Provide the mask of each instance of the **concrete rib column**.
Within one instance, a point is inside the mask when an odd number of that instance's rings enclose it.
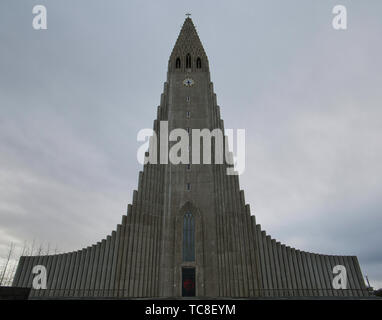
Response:
[[[266,235],[265,231],[263,231],[263,237],[264,253],[266,260],[266,272],[268,279],[268,293],[271,297],[275,296],[275,293],[274,288],[275,290],[277,285],[274,279],[274,275],[272,271],[272,261],[269,253],[270,251],[269,245],[270,241],[268,243],[268,241],[270,237]]]
[[[298,259],[297,255],[297,251],[295,248],[291,248],[290,251],[291,260],[290,267],[290,268],[293,269],[292,275],[293,274],[295,279],[296,285],[297,290],[295,291],[295,295],[300,296],[304,295],[303,294],[303,281],[302,283],[300,268]]]
[[[142,239],[144,226],[143,226],[142,222],[144,215],[145,206],[145,202],[144,198],[146,193],[148,192],[147,187],[147,177],[148,179],[147,165],[145,165],[144,169],[138,190],[138,205],[135,218],[136,221],[133,232],[134,232],[134,237],[132,257],[132,267],[131,271],[132,279],[132,297],[139,297],[139,273],[140,263],[142,252]]]
[[[149,207],[146,199],[142,204],[142,212],[139,223],[141,226],[139,236],[138,246],[137,253],[137,259],[135,271],[137,282],[136,280],[136,285],[135,289],[137,297],[143,297],[143,289],[145,285],[146,281],[145,274],[147,265],[146,261],[147,247],[146,249],[147,241],[148,217]]]
[[[219,209],[218,216],[220,221],[221,229],[221,247],[222,263],[224,274],[223,279],[225,279],[223,288],[224,296],[232,296],[232,289],[230,276],[231,266],[230,262],[229,251],[228,252],[229,246],[227,236],[228,235],[227,230],[228,226],[227,226],[225,205],[225,201],[223,185],[223,179],[221,173],[223,166],[216,167],[217,172],[216,174],[218,181],[218,187],[219,201],[220,199],[219,205]]]
[[[280,267],[279,258],[277,252],[276,240],[275,239],[271,239],[271,243],[272,253],[274,264],[275,275],[278,291],[277,290],[278,296],[282,296],[283,294],[281,276],[280,271]]]
[[[62,257],[63,254],[56,254],[53,256],[52,265],[54,267],[54,271],[51,283],[51,290],[49,293],[49,297],[53,297],[57,295],[57,288],[58,288],[57,284],[60,273]]]
[[[159,281],[161,277],[160,274],[160,269],[161,243],[160,241],[162,237],[162,223],[161,217],[162,219],[163,212],[161,212],[161,215],[157,217],[156,222],[156,230],[157,230],[156,234],[155,247],[154,254],[155,254],[154,258],[156,262],[155,265],[153,281],[153,285],[154,285],[153,289],[155,296],[159,296],[160,293],[159,288]]]
[[[224,253],[223,249],[224,245],[223,240],[224,233],[222,225],[221,217],[223,212],[221,206],[220,183],[218,172],[218,167],[213,165],[213,172],[215,184],[215,196],[216,216],[217,238],[217,246],[218,262],[219,268],[218,266],[219,274],[219,296],[221,297],[228,296],[226,287],[227,283],[226,274],[226,265],[224,259]]]
[[[358,282],[359,288],[362,290],[359,290],[361,296],[369,296],[369,293],[366,287],[364,279],[359,265],[358,259],[356,256],[352,256],[350,257],[353,262],[352,266],[354,267],[354,270],[358,280]]]
[[[333,284],[332,286],[334,276],[332,271],[333,269],[334,264],[332,264],[331,258],[332,257],[328,255],[324,255],[324,257],[326,265],[327,274],[329,279],[331,291],[332,296],[338,296],[337,291],[333,288]]]
[[[156,164],[153,168],[152,201],[152,205],[150,214],[149,225],[149,232],[147,236],[148,240],[148,247],[147,274],[146,278],[147,278],[144,291],[147,296],[152,297],[154,296],[154,292],[152,282],[155,281],[153,277],[154,273],[154,257],[155,243],[154,241],[157,230],[156,229],[156,221],[159,209],[158,209],[160,189],[160,169]]]
[[[212,171],[214,186],[213,193],[214,203],[216,210],[216,218],[215,223],[217,231],[216,232],[216,240],[217,256],[217,260],[218,288],[218,295],[219,297],[223,296],[223,287],[222,289],[223,281],[223,270],[221,252],[221,234],[220,219],[219,212],[220,214],[219,201],[219,196],[217,191],[217,187],[218,183],[216,166],[212,166]],[[214,151],[213,154],[211,155],[214,155]]]
[[[119,262],[118,258],[119,256],[120,242],[122,226],[120,224],[118,225],[117,226],[117,230],[115,236],[115,243],[113,257],[112,272],[111,270],[110,286],[109,291],[110,289],[110,296],[114,297],[118,297],[118,285],[116,281],[117,277],[116,278],[117,267],[117,263]]]
[[[96,245],[92,245],[90,248],[90,258],[88,264],[86,278],[85,286],[84,288],[86,297],[90,297],[91,295],[91,289],[90,291],[91,286],[91,282],[93,271],[94,265],[94,261],[95,255]]]
[[[152,231],[150,227],[154,188],[153,183],[154,175],[155,173],[152,166],[148,165],[148,169],[147,186],[147,193],[144,198],[144,213],[141,222],[143,225],[142,239],[140,255],[140,261],[138,267],[139,280],[138,285],[138,296],[143,297],[147,296],[147,281],[148,277],[149,257],[149,238]]]
[[[155,237],[153,241],[153,259],[154,259],[151,285],[152,295],[158,297],[159,295],[159,286],[160,274],[159,274],[161,250],[161,241],[160,241],[162,234],[162,225],[161,223],[163,215],[163,192],[162,194],[164,179],[164,167],[165,166],[161,165],[158,167],[159,175],[157,187],[158,202],[157,211],[155,214]]]
[[[254,242],[256,231],[253,227],[252,220],[250,212],[250,208],[249,205],[245,205],[244,193],[245,192],[241,191],[241,199],[243,203],[242,209],[244,218],[243,221],[243,227],[245,230],[245,238],[246,247],[248,252],[247,261],[247,266],[249,282],[249,296],[254,297],[259,288],[258,273],[259,264],[256,255],[257,250],[256,247],[256,243]]]
[[[300,280],[302,288],[301,293],[300,291],[300,296],[306,296],[308,295],[307,290],[307,284],[305,276],[305,274],[303,266],[301,253],[300,249],[295,251],[296,255],[297,264],[298,272],[298,276]]]
[[[63,287],[62,285],[64,281],[65,271],[69,254],[63,254],[62,260],[60,265],[60,269],[58,277],[56,293],[55,296],[62,297],[63,295]]]
[[[16,278],[15,279],[15,283],[17,286],[18,287],[23,287],[23,280],[25,276],[26,272],[27,264],[28,264],[28,260],[26,256],[21,256],[19,261],[18,270],[16,271],[20,270],[19,276]]]
[[[261,269],[259,253],[259,249],[257,240],[257,236],[256,221],[255,216],[250,216],[250,209],[249,205],[245,205],[246,213],[250,230],[249,235],[249,239],[248,239],[251,252],[251,258],[250,262],[252,266],[253,274],[253,282],[254,280],[253,289],[254,291],[252,295],[254,297],[258,297],[260,294],[260,290],[262,287],[261,278],[260,273],[261,275]]]
[[[319,254],[315,254],[315,263],[317,267],[317,270],[320,281],[321,287],[321,294],[322,296],[326,296],[325,290],[326,286],[326,284],[323,273],[320,256]]]
[[[233,213],[235,217],[236,222],[235,227],[235,232],[237,240],[239,245],[239,249],[238,253],[241,269],[242,276],[241,291],[241,297],[249,297],[249,281],[247,263],[247,257],[248,251],[245,249],[247,248],[244,239],[244,229],[240,207],[239,205],[240,201],[238,198],[240,194],[236,184],[237,176],[233,175],[230,176],[231,184],[231,194],[233,202]]]
[[[77,260],[78,258],[78,251],[74,251],[76,252],[72,252],[72,257],[69,268],[68,273],[68,275],[65,287],[65,295],[69,297],[72,297],[73,293],[72,290],[74,286],[73,280],[75,277],[76,276],[75,267],[78,262]]]
[[[51,282],[52,277],[51,273],[52,267],[52,263],[53,257],[52,255],[48,255],[46,261],[47,280],[46,290],[41,291],[40,296],[45,297],[49,296],[49,294],[51,286],[52,280]]]
[[[229,234],[228,232],[229,237],[228,239],[232,244],[233,250],[229,253],[232,255],[233,261],[234,272],[234,276],[232,280],[235,289],[234,293],[234,297],[238,297],[241,296],[241,284],[243,280],[242,275],[240,263],[239,258],[238,260],[239,245],[237,242],[235,231],[236,221],[233,212],[231,193],[229,182],[229,176],[225,176],[226,198],[227,200],[226,205],[229,222]]]
[[[134,268],[133,264],[134,254],[134,244],[137,224],[136,223],[139,207],[139,199],[138,201],[139,196],[138,192],[134,192],[133,199],[133,203],[131,209],[131,213],[129,219],[129,232],[126,245],[127,245],[126,249],[127,257],[126,276],[126,280],[128,280],[128,285],[124,287],[126,287],[126,295],[130,297],[134,296],[133,295],[134,283],[134,272],[133,268]],[[142,180],[142,174],[140,171],[139,180],[140,181]],[[137,183],[141,186],[141,182]],[[138,189],[139,191],[139,186]]]
[[[322,289],[323,287],[321,283],[321,279],[318,267],[318,263],[316,259],[316,254],[312,253],[311,252],[310,256],[312,264],[313,273],[315,277],[316,286],[318,290],[316,292],[318,296],[323,296],[323,292]]]
[[[228,220],[226,204],[226,199],[224,189],[225,191],[224,185],[224,181],[223,183],[225,177],[220,175],[219,173],[220,183],[219,189],[221,193],[221,201],[222,206],[220,214],[221,216],[223,231],[223,256],[225,260],[226,270],[225,276],[227,280],[226,279],[227,296],[233,296],[235,291],[234,290],[234,284],[232,280],[232,276],[234,273],[232,256],[230,248],[234,244],[229,243]],[[219,165],[220,171],[222,169]]]
[[[268,252],[269,259],[270,263],[270,267],[272,279],[273,287],[273,296],[279,296],[279,289],[276,276],[275,262],[274,259],[272,244],[272,240],[270,236],[266,236],[266,237]]]
[[[358,292],[357,287],[357,277],[352,260],[350,256],[345,256],[347,257],[342,257],[346,264],[346,269],[350,271],[349,273],[350,275],[349,277],[350,281],[350,285],[347,286],[353,290],[349,290],[349,294],[352,296],[360,296],[360,292]]]
[[[232,175],[229,180],[231,180],[231,195],[233,207],[233,213],[235,221],[235,233],[238,246],[237,256],[238,256],[240,272],[241,273],[240,294],[241,297],[249,297],[248,278],[248,273],[246,263],[246,259],[245,244],[243,240],[243,232],[242,219],[240,215],[239,216],[238,200],[237,198],[239,193],[237,191],[235,187],[235,179],[237,176]]]
[[[105,284],[106,296],[108,297],[112,297],[113,295],[113,270],[115,267],[116,261],[117,247],[118,249],[117,238],[117,231],[113,231],[111,235],[111,240],[109,252],[109,261],[107,265],[107,269],[106,273]]]
[[[319,261],[319,266],[321,274],[323,286],[323,292],[324,296],[330,296],[331,294],[330,285],[330,281],[328,277],[327,272],[325,268],[325,261],[322,254],[320,254],[317,256]]]
[[[103,262],[102,271],[100,282],[100,287],[101,291],[99,292],[99,296],[103,297],[107,297],[106,284],[107,271],[108,272],[107,266],[111,264],[112,260],[112,256],[110,254],[110,249],[111,237],[109,234],[106,238],[105,245]]]
[[[115,292],[116,296],[121,297],[125,296],[125,280],[126,275],[125,271],[126,267],[127,244],[128,246],[127,238],[129,233],[127,229],[128,225],[127,221],[129,216],[123,215],[120,229],[119,242],[119,246],[117,258],[116,274],[115,275],[116,278],[115,283]],[[133,196],[137,192],[133,191]]]
[[[144,280],[142,284],[142,291],[141,293],[143,297],[151,296],[150,284],[152,280],[152,269],[153,263],[152,259],[153,243],[152,238],[153,240],[154,228],[154,221],[155,217],[153,213],[156,211],[154,203],[150,207],[150,212],[147,216],[147,232],[145,238],[146,243],[145,246],[145,258],[144,263],[145,267],[143,277]]]
[[[250,258],[250,253],[247,241],[246,240],[247,228],[243,223],[245,220],[245,213],[243,213],[243,206],[241,206],[242,199],[240,197],[241,194],[239,189],[237,180],[237,176],[232,176],[232,187],[233,191],[232,196],[235,200],[234,201],[235,210],[234,213],[236,217],[237,221],[236,231],[237,233],[240,246],[240,262],[243,275],[243,283],[242,288],[244,297],[249,297],[251,291],[253,291],[253,283],[249,260]]]
[[[29,284],[30,281],[29,280],[31,276],[31,273],[33,261],[33,256],[28,256],[27,259],[27,264],[25,272],[25,276],[23,280],[23,287],[27,288],[30,287]]]
[[[289,263],[289,260],[287,254],[286,248],[284,244],[280,244],[280,252],[279,254],[281,258],[280,258],[282,262],[282,267],[281,269],[283,273],[282,278],[284,290],[284,295],[289,296],[293,296],[293,290],[290,290],[293,288],[291,279],[293,270],[292,269]]]
[[[63,272],[62,280],[61,282],[62,296],[67,296],[67,292],[66,288],[69,281],[70,273],[70,269],[72,261],[74,258],[74,252],[70,252],[65,255],[67,255],[66,262]]]
[[[103,292],[102,277],[105,273],[105,267],[106,269],[105,260],[107,260],[106,245],[107,240],[103,239],[101,242],[100,247],[100,251],[98,264],[98,268],[95,285],[95,296],[98,297],[103,297]]]
[[[146,279],[144,288],[143,292],[149,297],[154,297],[154,292],[152,282],[155,281],[153,276],[154,274],[154,265],[155,261],[154,259],[155,255],[154,253],[155,247],[155,243],[154,241],[157,230],[156,229],[156,223],[157,215],[159,210],[158,208],[160,189],[159,190],[160,178],[160,168],[156,165],[152,165],[153,174],[152,175],[152,206],[150,207],[149,222],[149,228],[147,236],[147,250],[148,254],[147,259]]]
[[[23,265],[24,267],[25,257],[23,256],[22,255],[19,259],[18,264],[15,275],[12,282],[12,286],[15,287],[19,287],[20,280],[20,276],[22,273]]]
[[[320,267],[322,274],[323,280],[324,296],[332,296],[331,281],[330,275],[328,274],[327,265],[324,255],[318,255]]]
[[[84,249],[80,250],[78,254],[79,254],[78,269],[76,276],[74,290],[73,296],[75,297],[79,297],[80,295],[81,286],[82,276],[85,264],[86,250],[87,249]]]
[[[139,233],[139,239],[137,251],[137,261],[135,271],[137,280],[136,283],[136,295],[139,297],[143,297],[143,289],[147,281],[146,279],[147,257],[146,258],[147,250],[147,239],[148,219],[150,212],[150,207],[152,191],[152,186],[151,182],[153,173],[151,165],[146,165],[146,176],[144,180],[144,184],[143,188],[147,191],[142,193],[142,208],[141,213],[139,219],[139,223],[141,231]]]
[[[231,225],[233,222],[231,219],[229,206],[228,204],[228,200],[226,192],[227,189],[225,180],[226,181],[227,177],[223,173],[222,180],[223,201],[224,205],[224,224],[226,228],[226,251],[228,256],[229,262],[229,266],[230,266],[228,275],[229,279],[229,284],[230,290],[229,294],[234,297],[237,296],[237,284],[234,280],[238,278],[237,270],[235,266],[236,261],[234,256],[233,251],[235,247],[235,244],[231,237]]]
[[[224,244],[223,250],[226,261],[227,269],[227,274],[226,272],[228,295],[234,298],[235,294],[235,284],[233,278],[237,276],[234,267],[234,262],[232,254],[232,250],[233,244],[230,237],[230,226],[229,226],[231,222],[229,218],[228,212],[229,210],[227,206],[227,199],[225,181],[226,177],[223,172],[227,166],[223,165],[219,166],[220,174],[218,175],[221,179],[219,188],[222,195],[221,199],[222,201],[222,209],[221,213],[222,221],[222,225],[224,228],[224,232],[223,236]]]
[[[31,262],[30,256],[25,256],[23,269],[22,271],[22,275],[20,279],[20,286],[24,288],[28,287],[27,286],[27,284],[29,273],[28,275],[29,266]]]
[[[262,237],[263,249],[265,261],[265,266],[266,270],[265,274],[267,278],[267,284],[268,284],[266,292],[267,292],[267,296],[268,296],[272,297],[274,294],[273,290],[274,288],[274,284],[272,280],[271,262],[270,261],[268,248],[266,232],[264,231],[261,232]]]
[[[307,257],[307,260],[308,268],[312,286],[313,296],[317,297],[319,294],[318,285],[316,276],[314,268],[314,263],[312,259],[312,253],[308,252],[306,253]]]
[[[132,285],[130,280],[131,260],[131,256],[132,252],[131,247],[133,232],[134,225],[133,224],[133,217],[136,213],[137,199],[137,192],[135,189],[133,192],[133,204],[128,206],[128,211],[126,219],[123,222],[124,234],[122,246],[122,261],[121,272],[124,276],[124,283],[120,282],[120,287],[122,286],[123,290],[124,291],[120,293],[124,296],[129,296],[129,287]]]
[[[316,273],[314,258],[314,254],[309,252],[308,255],[309,266],[310,272],[314,287],[314,296],[319,296],[319,291],[320,286],[317,271]]]
[[[281,283],[282,289],[283,287],[282,294],[284,296],[289,296],[288,290],[288,286],[287,277],[288,279],[287,272],[289,276],[289,273],[286,267],[288,265],[284,259],[284,257],[282,251],[281,244],[280,242],[276,242],[277,255],[279,259],[280,273]]]
[[[288,294],[292,296],[296,296],[296,292],[292,289],[297,289],[296,280],[296,273],[294,267],[293,260],[292,262],[291,248],[288,246],[282,245],[282,251],[284,258],[284,262],[286,266],[286,271],[287,271],[286,275],[287,279]],[[298,296],[298,291],[297,294]]]
[[[33,292],[33,287],[32,285],[34,276],[36,276],[31,272],[33,271],[33,267],[38,264],[35,262],[37,262],[39,257],[37,256],[32,256],[31,258],[31,262],[29,270],[28,280],[27,287],[32,288],[31,292],[32,290]]]
[[[91,251],[91,247],[87,247],[85,250],[85,256],[84,265],[81,278],[80,277],[81,283],[79,292],[79,296],[82,297],[86,297],[87,292],[86,291],[86,284],[87,286],[86,280],[89,273],[89,267]]]
[[[302,263],[304,271],[304,275],[306,280],[307,286],[307,292],[308,296],[314,296],[314,292],[313,287],[314,289],[314,283],[311,278],[310,273],[308,261],[308,256],[307,258],[308,253],[304,251],[301,251]]]
[[[155,241],[157,233],[157,223],[158,204],[156,203],[154,211],[152,216],[151,217],[151,229],[152,231],[149,238],[150,240],[150,252],[148,273],[147,286],[147,296],[150,297],[154,297],[155,295],[155,288],[153,283],[154,281],[158,281],[158,279],[155,280],[155,266],[156,262],[155,257]],[[157,176],[157,181],[159,180]]]
[[[67,296],[67,292],[66,288],[69,281],[70,273],[70,269],[72,261],[73,258],[74,260],[74,252],[71,252],[66,254],[66,261],[65,266],[63,272],[61,284],[60,286],[62,291],[61,292],[63,297]]]
[[[267,278],[265,261],[264,252],[264,247],[262,235],[261,225],[257,224],[255,226],[257,233],[256,231],[257,238],[254,240],[257,242],[259,253],[259,259],[261,271],[260,274],[260,279],[262,283],[262,289],[259,293],[260,296],[267,296],[267,292],[266,289],[268,289],[268,285]]]
[[[236,230],[237,223],[236,218],[234,214],[233,200],[231,194],[232,196],[232,191],[230,183],[230,176],[225,176],[226,185],[226,189],[227,203],[229,218],[231,223],[229,225],[230,231],[229,235],[230,235],[229,241],[233,242],[233,250],[231,253],[234,259],[234,267],[235,277],[233,281],[235,285],[235,297],[243,297],[243,277],[240,258],[239,255],[240,249],[240,245],[236,236]]]
[[[49,297],[53,291],[52,292],[53,287],[52,286],[54,277],[55,269],[56,266],[55,261],[57,257],[57,255],[50,255],[48,256],[47,273],[47,289],[44,293],[44,297]]]
[[[146,219],[147,227],[146,225],[147,231],[145,238],[145,256],[144,263],[145,267],[143,277],[141,293],[142,297],[147,297],[151,296],[150,283],[152,280],[151,276],[152,268],[152,239],[154,232],[154,216],[153,214],[155,211],[153,203],[150,207],[150,213],[146,215],[147,221]],[[154,189],[151,190],[154,192]]]
[[[156,190],[155,195],[156,193],[156,205],[154,213],[153,222],[153,229],[154,231],[152,237],[152,248],[151,255],[152,255],[151,269],[149,281],[149,285],[150,297],[154,297],[158,296],[157,288],[157,284],[159,281],[159,274],[157,277],[157,270],[159,263],[159,248],[158,246],[160,241],[158,240],[160,235],[159,224],[160,224],[161,210],[162,206],[161,199],[161,192],[163,180],[162,177],[162,166],[158,165],[157,167]]]
[[[51,297],[56,296],[57,292],[56,293],[57,286],[57,282],[59,277],[61,265],[62,258],[63,254],[57,254],[59,255],[55,255],[53,260],[54,270],[54,274],[53,276],[51,290],[49,296]]]
[[[99,271],[98,271],[100,267],[99,259],[100,253],[100,242],[99,242],[95,245],[94,252],[94,257],[92,265],[92,270],[89,287],[90,293],[89,291],[90,296],[94,297],[95,295],[95,287],[97,275]]]
[[[144,194],[146,190],[147,185],[146,181],[148,176],[147,171],[144,170],[140,176],[138,187],[138,191],[137,210],[135,216],[135,221],[133,231],[133,235],[132,263],[130,275],[130,279],[132,280],[131,292],[129,289],[130,296],[134,297],[138,297],[138,293],[139,275],[138,277],[139,264],[141,256],[141,249],[143,225],[142,225],[141,221],[143,217],[144,203]],[[144,166],[147,167],[147,165]]]

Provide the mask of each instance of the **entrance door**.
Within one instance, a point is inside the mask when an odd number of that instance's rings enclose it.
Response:
[[[182,269],[182,296],[185,297],[193,297],[196,295],[195,278],[195,268],[191,267],[185,267],[183,268]]]

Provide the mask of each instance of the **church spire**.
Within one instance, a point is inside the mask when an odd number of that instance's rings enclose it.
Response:
[[[201,69],[208,70],[208,60],[202,44],[192,20],[189,16],[191,14],[186,14],[187,16],[182,27],[170,57],[169,65],[174,67],[178,66],[180,70],[181,69],[195,69],[199,63],[203,63],[203,68]],[[189,68],[189,61],[190,57],[192,67]]]

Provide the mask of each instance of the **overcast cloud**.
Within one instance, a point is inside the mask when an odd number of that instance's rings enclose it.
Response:
[[[1,0],[0,5],[0,255],[4,255],[11,240],[19,245],[25,241],[57,245],[60,251],[74,250],[97,242],[115,229],[132,198],[132,192],[137,186],[139,166],[136,158],[138,130],[152,127],[166,75],[168,59],[184,19],[184,13],[190,12],[210,61],[211,76],[226,128],[246,128],[246,170],[240,178],[241,186],[257,220],[267,232],[280,241],[303,250],[321,253],[358,255],[364,275],[368,273],[372,286],[382,287],[382,253],[380,248],[382,221],[382,125],[382,58],[382,4],[381,0],[353,1],[310,0],[236,1],[119,1],[69,0],[63,1]],[[331,27],[332,9],[337,4],[346,5],[348,12],[348,31],[336,31]],[[32,7],[37,4],[45,4],[48,11],[48,31],[32,30]]]

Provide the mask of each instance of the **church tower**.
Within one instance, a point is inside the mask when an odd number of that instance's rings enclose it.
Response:
[[[353,256],[339,256],[315,254],[298,250],[282,244],[269,236],[256,221],[245,201],[244,192],[240,190],[238,175],[228,175],[226,170],[232,167],[226,162],[216,162],[215,155],[216,136],[210,146],[212,157],[210,164],[203,162],[205,139],[199,150],[195,150],[193,129],[221,130],[224,138],[224,127],[210,77],[209,62],[192,20],[188,16],[184,23],[169,59],[167,76],[153,128],[157,139],[151,138],[143,170],[139,175],[137,190],[133,192],[133,199],[116,230],[100,242],[77,251],[56,255],[34,256],[24,256],[20,258],[13,285],[19,287],[32,287],[34,265],[43,265],[47,271],[47,288],[43,290],[32,289],[30,298],[80,298],[179,297],[186,296],[209,297],[350,296],[368,296],[357,258]],[[189,139],[188,161],[170,162],[168,152],[159,152],[162,148],[171,149],[182,135]],[[346,269],[347,289],[333,289],[333,267],[339,265]],[[200,152],[200,164],[191,161],[196,151]],[[183,129],[181,135],[173,134],[173,129]]]
[[[225,164],[170,164],[165,167],[164,202],[162,248],[161,263],[162,289],[161,296],[177,296],[187,294],[182,286],[189,284],[197,296],[244,295],[254,294],[253,288],[258,289],[258,273],[255,267],[256,259],[249,245],[248,226],[251,218],[246,214],[243,196],[240,192],[237,176],[227,176]],[[168,129],[184,128],[189,134],[190,144],[189,155],[190,163],[195,151],[191,134],[193,129],[223,130],[223,122],[220,118],[219,110],[211,81],[207,56],[191,19],[187,17],[185,21],[170,57],[168,68],[168,77],[158,114],[158,119],[153,128],[157,128],[158,121],[168,121]],[[223,278],[224,270],[228,268],[227,277]],[[203,150],[200,150],[201,163],[203,158]],[[228,286],[229,292],[222,286]],[[229,261],[235,264],[229,265]]]

